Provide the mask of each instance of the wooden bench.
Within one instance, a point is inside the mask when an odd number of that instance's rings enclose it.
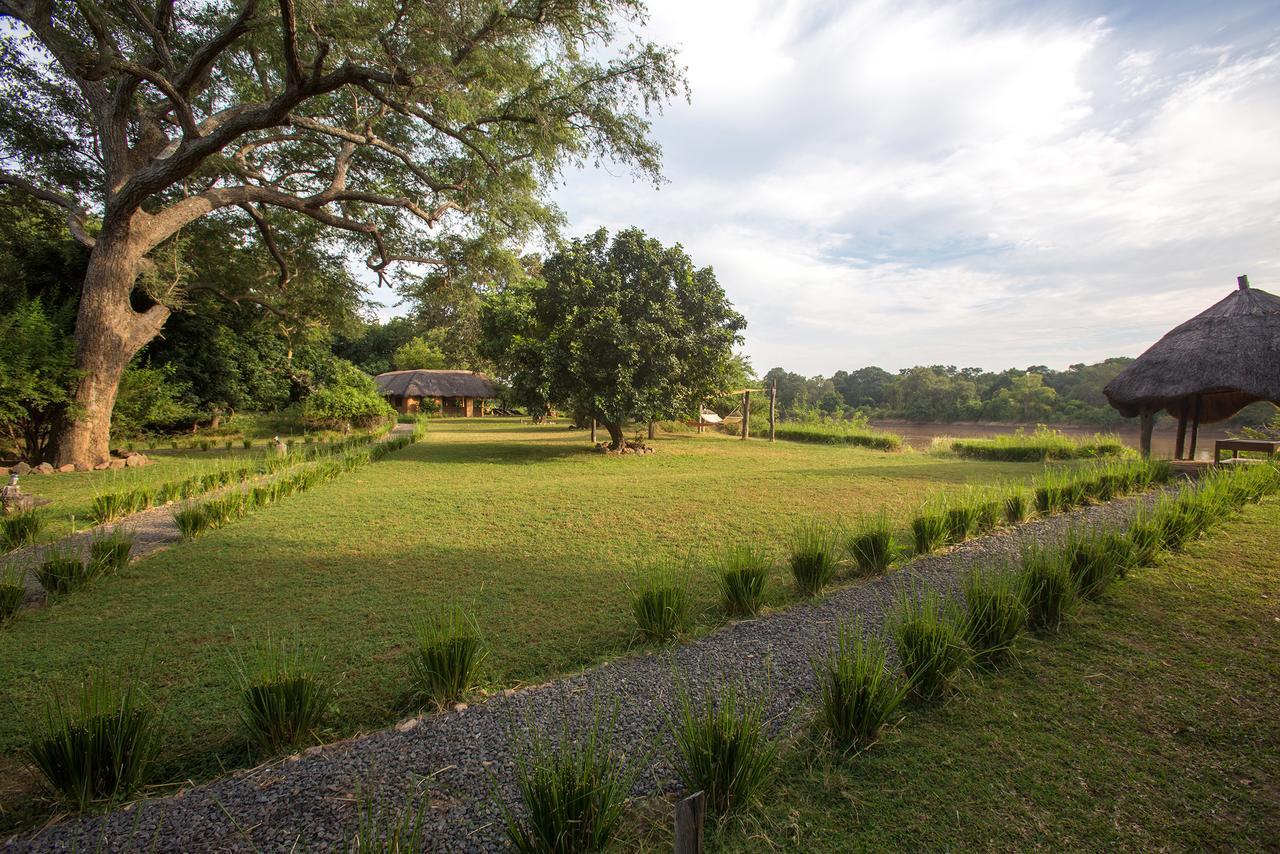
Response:
[[[1265,453],[1270,457],[1280,453],[1280,441],[1259,440],[1251,439],[1223,439],[1215,441],[1214,454],[1214,463],[1219,465],[1222,461],[1220,457],[1223,451],[1231,451],[1231,460],[1238,460],[1240,451]]]

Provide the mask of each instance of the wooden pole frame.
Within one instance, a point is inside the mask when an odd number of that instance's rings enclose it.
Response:
[[[769,408],[769,440],[771,444],[775,441],[776,415],[776,408],[777,388],[776,379],[772,384],[770,389]]]
[[[1155,415],[1149,406],[1144,405],[1140,411],[1140,453],[1143,458],[1149,458],[1151,455],[1151,450],[1152,432],[1154,427]]]
[[[1187,413],[1187,406],[1185,401],[1180,411],[1174,459],[1182,460],[1184,452],[1188,420]]]
[[[1197,394],[1195,398],[1193,418],[1191,430],[1190,443],[1188,459],[1194,460],[1196,456],[1198,434],[1202,412],[1202,396]]]
[[[743,393],[741,439],[745,442],[749,437],[750,391],[746,389]]]

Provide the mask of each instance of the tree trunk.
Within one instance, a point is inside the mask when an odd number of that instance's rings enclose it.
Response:
[[[157,305],[143,313],[136,312],[129,303],[141,262],[140,254],[135,247],[141,241],[129,239],[129,235],[104,231],[92,250],[82,289],[75,331],[75,366],[80,375],[72,401],[72,411],[64,418],[56,440],[54,464],[97,464],[109,459],[110,421],[122,373],[135,354],[159,332],[169,314],[169,309]]]
[[[625,441],[622,422],[600,421],[610,435],[610,442],[609,446],[610,450],[617,450],[623,447]]]

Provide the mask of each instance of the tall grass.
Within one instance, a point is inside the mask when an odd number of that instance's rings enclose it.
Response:
[[[345,840],[344,850],[349,854],[416,854],[428,848],[429,798],[425,795],[413,796],[402,802],[396,801],[382,793],[375,796],[359,796],[359,810],[356,829]]]
[[[1016,487],[1009,490],[1004,497],[1003,502],[1004,519],[1008,524],[1013,525],[1019,524],[1027,520],[1031,514],[1031,503],[1026,490],[1020,487]]]
[[[792,536],[790,545],[789,564],[798,592],[804,596],[816,596],[834,576],[837,562],[837,537],[829,527],[820,523],[812,522],[799,527]]]
[[[1076,438],[1045,427],[1041,426],[1029,434],[1019,431],[1011,435],[1004,435],[987,438],[955,439],[950,442],[950,450],[961,457],[995,461],[1027,462],[1120,456],[1131,453],[1117,436],[1110,434]]]
[[[1061,549],[1033,545],[1023,549],[1018,580],[1021,597],[1027,609],[1027,625],[1037,630],[1057,630],[1073,606],[1076,598],[1076,586],[1068,568],[1065,554]]]
[[[134,542],[133,538],[118,530],[96,536],[90,543],[90,561],[94,575],[117,575],[127,565]]]
[[[1009,657],[1013,643],[1027,624],[1029,610],[1023,599],[1015,573],[1006,567],[985,573],[973,568],[964,583],[963,590],[966,611],[963,626],[965,639],[975,662],[983,666],[998,664]]]
[[[706,690],[695,702],[687,686],[680,690],[677,712],[671,723],[676,750],[676,770],[686,792],[704,791],[710,811],[722,816],[745,810],[764,789],[773,773],[778,748],[765,731],[767,693],[762,691],[750,698],[746,688],[726,682],[714,689]]]
[[[637,572],[630,585],[631,604],[638,634],[644,640],[661,643],[672,639],[688,627],[691,613],[691,599],[687,574],[678,566],[668,563],[658,563]]]
[[[117,803],[131,796],[146,783],[152,770],[161,739],[158,717],[141,692],[131,685],[122,688],[104,675],[94,675],[83,684],[74,702],[66,704],[57,696],[48,704],[42,726],[33,733],[25,750],[26,757],[52,790],[73,809],[82,810],[96,803]]]
[[[11,564],[0,568],[0,627],[8,622],[18,611],[24,603],[26,592],[23,573],[21,569]]]
[[[35,570],[35,575],[42,586],[48,593],[56,595],[70,593],[83,587],[95,577],[96,567],[82,559],[78,554],[69,549],[52,549],[45,554],[43,560]]]
[[[232,654],[233,676],[240,693],[240,717],[246,737],[264,754],[275,754],[294,747],[315,733],[329,705],[332,687],[319,675],[317,659],[296,642],[277,641],[269,638],[265,642],[252,644],[245,652]]]
[[[886,513],[882,512],[863,521],[846,540],[846,551],[860,575],[866,576],[879,574],[885,572],[893,562],[895,545],[891,523]]]
[[[720,591],[722,604],[726,612],[732,616],[747,617],[757,614],[763,603],[766,585],[772,562],[768,554],[757,546],[745,544],[736,546],[723,555],[719,562],[716,575]]]
[[[927,507],[911,519],[910,525],[912,534],[914,552],[918,555],[927,555],[946,545],[949,528],[948,521],[944,512],[936,507]]]
[[[857,446],[886,451],[896,451],[901,449],[903,441],[899,435],[870,428],[859,422],[814,421],[810,422],[784,423],[776,425],[774,436],[781,440],[824,444]]]
[[[43,518],[36,510],[27,510],[0,515],[0,543],[6,551],[33,544],[36,540],[43,525]]]
[[[885,643],[874,635],[865,635],[860,624],[845,624],[839,629],[836,648],[824,658],[812,664],[819,687],[820,711],[818,720],[824,730],[835,743],[848,750],[862,749],[874,742],[881,730],[894,715],[906,693],[906,685],[899,681],[886,665],[887,653]]]
[[[607,851],[619,828],[628,793],[634,781],[634,761],[628,763],[614,745],[612,733],[614,727],[597,713],[585,733],[572,733],[566,725],[555,738],[537,732],[521,742],[513,735],[510,740],[520,745],[515,752],[515,780],[525,814],[518,818],[505,804],[501,805],[509,843],[518,851],[533,854]]]
[[[475,618],[456,605],[426,615],[415,624],[415,646],[410,656],[416,696],[442,709],[448,704],[462,700],[478,681],[479,671],[488,655]]]
[[[969,653],[965,643],[962,615],[952,603],[944,602],[935,589],[904,593],[896,611],[891,615],[889,623],[903,671],[912,692],[922,699],[934,699],[948,692],[954,680],[969,661]]]

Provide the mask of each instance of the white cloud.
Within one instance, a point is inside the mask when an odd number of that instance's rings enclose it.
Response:
[[[933,362],[1002,366],[1041,363],[1056,365],[1139,351],[1167,328],[1221,297],[1241,271],[1272,290],[1280,270],[1280,145],[1280,28],[1250,20],[1248,32],[1199,19],[1161,28],[1162,44],[1129,23],[977,3],[948,4],[676,3],[653,3],[652,37],[683,45],[693,91],[693,105],[675,107],[655,124],[671,182],[660,191],[597,171],[573,175],[559,194],[576,231],[636,224],[667,242],[682,241],[698,263],[709,263],[749,321],[747,348],[758,366],[826,373],[870,363],[891,368]],[[1186,33],[1216,32],[1211,44]]]

